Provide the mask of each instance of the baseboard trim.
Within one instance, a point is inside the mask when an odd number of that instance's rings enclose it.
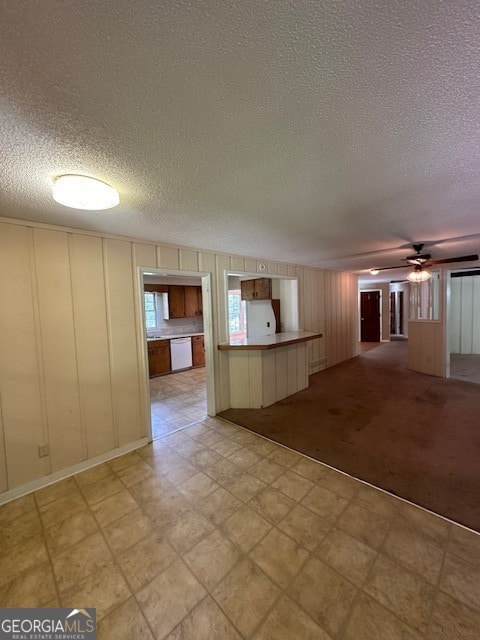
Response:
[[[6,503],[54,483],[101,464],[107,461],[118,457],[148,444],[148,438],[145,437],[141,439],[127,444],[99,455],[93,458],[81,462],[23,485],[7,491],[0,494],[0,505]]]

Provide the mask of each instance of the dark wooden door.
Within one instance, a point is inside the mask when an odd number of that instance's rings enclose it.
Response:
[[[194,286],[184,286],[185,298],[185,316],[188,318],[195,317],[199,315],[198,301],[198,287]]]
[[[396,293],[391,291],[390,296],[390,332],[391,334],[395,334],[397,333],[396,326]]]
[[[404,332],[403,327],[403,316],[404,312],[403,301],[403,292],[399,290],[398,295],[398,314],[399,319],[398,324],[398,333],[403,335]]]
[[[361,342],[380,342],[380,294],[377,290],[372,292],[361,292],[361,302],[360,306],[361,310]]]
[[[171,285],[169,287],[168,299],[169,301],[169,318],[181,318],[185,317],[185,291],[183,286]]]

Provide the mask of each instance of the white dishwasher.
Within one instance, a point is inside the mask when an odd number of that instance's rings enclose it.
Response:
[[[170,339],[171,367],[173,372],[175,371],[192,367],[193,362],[192,359],[191,337],[183,337],[181,338]]]

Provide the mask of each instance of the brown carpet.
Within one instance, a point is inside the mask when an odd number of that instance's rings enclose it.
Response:
[[[222,417],[437,513],[480,532],[480,386],[472,383],[437,378],[409,371],[406,366],[407,341],[397,341],[383,344],[352,359],[310,377],[310,387],[265,409],[230,409],[221,413]]]

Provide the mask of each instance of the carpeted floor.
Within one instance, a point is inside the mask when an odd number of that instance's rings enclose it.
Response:
[[[480,532],[480,386],[472,383],[437,378],[409,371],[406,366],[407,341],[396,341],[383,344],[341,364],[311,376],[309,388],[265,409],[230,409],[221,413],[222,417],[314,458]]]

